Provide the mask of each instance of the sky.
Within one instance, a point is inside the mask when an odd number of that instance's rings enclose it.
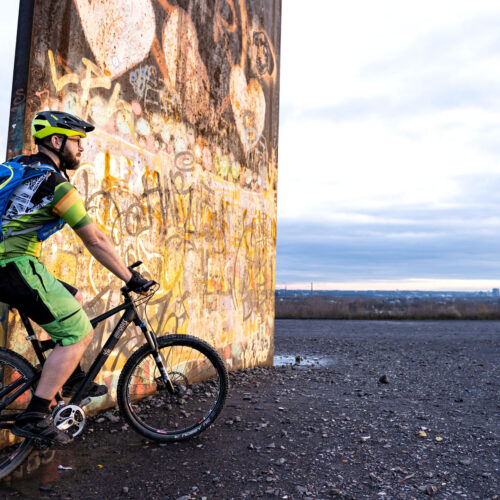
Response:
[[[500,4],[496,0],[402,2],[389,0],[313,1],[282,0],[280,115],[276,278],[276,287],[328,289],[488,290],[500,286]],[[0,27],[2,31],[0,89],[0,157],[5,155],[18,3],[11,0],[3,6]]]
[[[362,1],[338,2],[315,0],[306,4],[293,0],[283,0],[282,30],[278,202],[277,286],[313,288],[372,289],[485,290],[500,286],[500,30],[500,4],[490,1]]]

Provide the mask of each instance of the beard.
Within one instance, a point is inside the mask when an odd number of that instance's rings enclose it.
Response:
[[[80,164],[80,160],[73,154],[65,148],[60,156],[60,166],[61,170],[76,170]]]

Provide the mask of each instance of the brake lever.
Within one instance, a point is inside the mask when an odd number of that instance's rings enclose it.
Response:
[[[134,268],[138,267],[144,263],[141,261],[136,261],[136,262],[129,266],[128,267],[128,268],[131,272]]]

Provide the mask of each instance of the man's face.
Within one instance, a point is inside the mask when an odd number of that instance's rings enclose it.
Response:
[[[75,170],[80,166],[81,153],[83,152],[83,148],[81,144],[81,137],[77,136],[72,137],[68,137],[63,151],[61,157],[61,163],[60,167],[64,170]]]

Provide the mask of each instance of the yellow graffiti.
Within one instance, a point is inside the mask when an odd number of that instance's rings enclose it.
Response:
[[[277,122],[271,115],[275,111],[267,94],[276,76],[274,47],[261,25],[249,27],[245,0],[216,0],[206,40],[217,45],[215,52],[225,56],[227,93],[214,103],[211,93],[222,85],[212,79],[197,40],[202,40],[189,13],[165,0],[160,0],[156,15],[165,10],[151,46],[150,56],[132,57],[136,64],[124,73],[93,59],[91,53],[73,53],[70,60],[78,63],[70,69],[51,42],[45,56],[36,60],[45,83],[33,82],[27,92],[43,108],[66,110],[96,124],[96,131],[88,136],[82,164],[71,179],[84,200],[89,215],[109,237],[126,264],[142,259],[141,272],[161,284],[147,311],[157,334],[184,333],[200,336],[216,347],[230,368],[235,369],[273,361],[274,275],[276,216],[277,147],[267,129]],[[43,261],[56,276],[79,288],[84,296],[86,310],[91,318],[120,303],[120,282],[85,251],[71,229],[64,229],[45,243]],[[103,369],[99,379],[115,389],[118,373],[132,352],[144,342],[140,332],[131,325]],[[105,342],[118,318],[111,318],[99,325],[84,363],[88,365]],[[33,360],[17,319],[9,315],[9,344]],[[124,53],[126,47],[117,47],[114,54]],[[103,404],[111,404],[114,389]],[[191,366],[190,359],[181,359],[183,366]],[[80,9],[77,14],[82,17],[89,9]],[[124,61],[116,61],[116,68],[124,67]],[[92,48],[96,40],[88,40]]]
[[[55,65],[54,55],[52,50],[48,49],[48,54],[52,79],[52,81],[55,87],[57,92],[59,92],[67,85],[71,83],[75,83],[75,84],[79,82],[79,78],[76,74],[72,73],[67,74],[60,77],[57,76],[57,71]]]

